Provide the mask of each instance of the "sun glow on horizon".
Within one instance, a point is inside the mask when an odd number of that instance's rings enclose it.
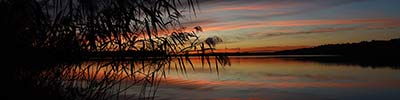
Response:
[[[190,20],[183,21],[183,25],[191,26],[198,25],[203,27],[205,36],[220,36],[225,42],[223,46],[219,46],[219,49],[225,49],[225,46],[232,49],[237,48],[248,49],[252,48],[278,46],[314,46],[328,44],[355,42],[374,40],[387,40],[400,37],[400,14],[393,9],[400,9],[395,4],[400,2],[393,0],[388,0],[372,1],[368,0],[350,1],[343,0],[331,1],[317,0],[313,2],[301,1],[265,1],[251,0],[239,1],[210,1],[200,2],[201,8],[197,17]]]

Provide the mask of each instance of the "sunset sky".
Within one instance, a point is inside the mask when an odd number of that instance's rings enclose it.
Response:
[[[298,46],[300,47],[336,43],[357,42],[367,40],[385,40],[400,37],[400,0],[198,0],[200,8],[197,11],[197,16],[186,14],[188,17],[182,21],[184,26],[202,26],[205,32],[201,33],[203,37],[212,36],[220,36],[225,42],[217,48],[239,48],[243,49],[257,48],[259,49],[265,47],[270,49],[274,47],[293,48],[292,46]]]

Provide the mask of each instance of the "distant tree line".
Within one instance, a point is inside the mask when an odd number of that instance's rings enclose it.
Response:
[[[299,49],[291,50],[287,50],[283,51],[275,52],[275,54],[301,54],[322,55],[335,55],[356,56],[400,56],[400,38],[395,38],[397,39],[385,40],[381,40],[363,41],[358,43],[354,43],[334,44],[330,44],[324,45],[308,48]]]

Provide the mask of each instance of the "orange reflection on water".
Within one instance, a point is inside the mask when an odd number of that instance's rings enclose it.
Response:
[[[262,98],[253,97],[249,97],[251,98],[217,98],[214,100],[265,100],[265,98],[261,99]],[[268,100],[268,99],[267,98],[267,100]]]
[[[376,69],[364,68],[353,65],[324,64],[313,62],[307,62],[290,59],[259,57],[231,57],[232,66],[228,66],[221,68],[218,76],[209,71],[207,68],[199,71],[197,69],[201,69],[201,59],[197,58],[192,59],[194,65],[197,66],[195,71],[189,71],[186,77],[181,75],[169,74],[165,84],[168,85],[198,87],[213,85],[218,86],[241,87],[271,88],[309,88],[313,87],[320,88],[393,88],[391,87],[400,88],[400,82],[399,71],[397,70],[382,68],[384,69]]]
[[[218,86],[239,87],[246,88],[244,87],[265,88],[308,88],[312,87],[317,88],[400,88],[400,81],[393,81],[373,82],[259,82],[239,81],[219,81],[199,80],[190,80],[176,79],[168,78],[164,80],[163,79],[163,84],[166,85],[182,86],[185,87],[200,88],[204,86],[211,86],[209,85]]]

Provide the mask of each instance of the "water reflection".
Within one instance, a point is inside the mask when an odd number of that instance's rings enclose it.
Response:
[[[18,75],[17,81],[21,81],[16,83],[28,83],[23,85],[28,87],[26,93],[38,98],[47,99],[57,99],[96,100],[101,100],[126,98],[152,98],[158,84],[157,80],[159,80],[163,71],[162,69],[166,60],[146,60],[138,61],[134,60],[130,61],[89,61],[78,63],[74,63],[56,64],[35,66],[43,68],[44,69],[36,70],[22,68],[17,71],[22,73]],[[133,93],[131,90],[130,95],[120,96],[128,89],[136,89]]]
[[[143,59],[107,60],[95,60],[80,62],[57,63],[47,64],[39,63],[41,64],[21,64],[17,66],[14,75],[13,87],[14,85],[16,91],[22,91],[20,94],[26,95],[26,97],[17,97],[13,99],[23,99],[29,97],[40,99],[65,99],[69,100],[73,99],[78,100],[98,100],[121,99],[153,99],[161,80],[167,77],[165,73],[172,70],[181,74],[185,74],[190,67],[188,66],[193,66],[191,61],[189,58],[181,57],[172,58],[171,56],[166,58]],[[217,55],[211,62],[209,58],[202,60],[204,66],[204,62],[210,63],[210,68],[218,69],[218,66],[224,66],[229,63],[229,60]],[[211,66],[211,64],[215,64],[215,66]]]
[[[241,100],[256,99],[264,100],[268,99],[275,100],[296,100],[300,99],[311,100],[320,100],[333,99],[346,100],[361,99],[374,100],[379,99],[396,100],[400,98],[397,95],[400,91],[400,70],[394,69],[395,65],[390,67],[386,66],[365,67],[356,64],[336,63],[327,63],[308,60],[309,61],[299,60],[299,57],[295,58],[280,58],[260,57],[231,57],[232,65],[221,69],[219,75],[205,71],[192,71],[185,75],[177,74],[174,72],[167,73],[168,78],[160,86],[157,98],[161,99],[182,100],[189,99],[202,100],[206,99],[215,100]],[[172,94],[181,94],[179,95],[170,95]]]
[[[382,68],[386,67],[396,69],[400,69],[400,64],[396,58],[390,57],[376,57],[370,56],[372,57],[367,56],[361,57],[352,57],[334,56],[330,56],[326,57],[301,57],[289,58],[285,58],[285,59],[301,61],[306,62],[312,62],[324,64],[328,64],[345,65],[350,65],[362,67],[378,68]]]
[[[75,63],[26,65],[24,66],[37,66],[35,67],[18,67],[14,78],[16,79],[16,90],[31,97],[55,99],[152,99],[163,100],[202,100],[206,99],[217,100],[243,100],[241,99],[262,100],[268,99],[277,100],[292,100],[304,99],[308,100],[335,99],[345,100],[360,99],[365,99],[370,100],[379,99],[396,100],[400,98],[396,95],[400,92],[400,70],[394,69],[399,66],[375,65],[372,67],[366,67],[360,64],[336,63],[332,62],[328,63],[318,60],[296,57],[285,58],[262,56],[257,57],[232,57],[228,58],[220,57],[211,57],[207,58],[203,57],[193,57],[189,59],[182,57],[164,59],[130,60],[118,60],[88,61]],[[396,65],[396,63],[388,65]]]

